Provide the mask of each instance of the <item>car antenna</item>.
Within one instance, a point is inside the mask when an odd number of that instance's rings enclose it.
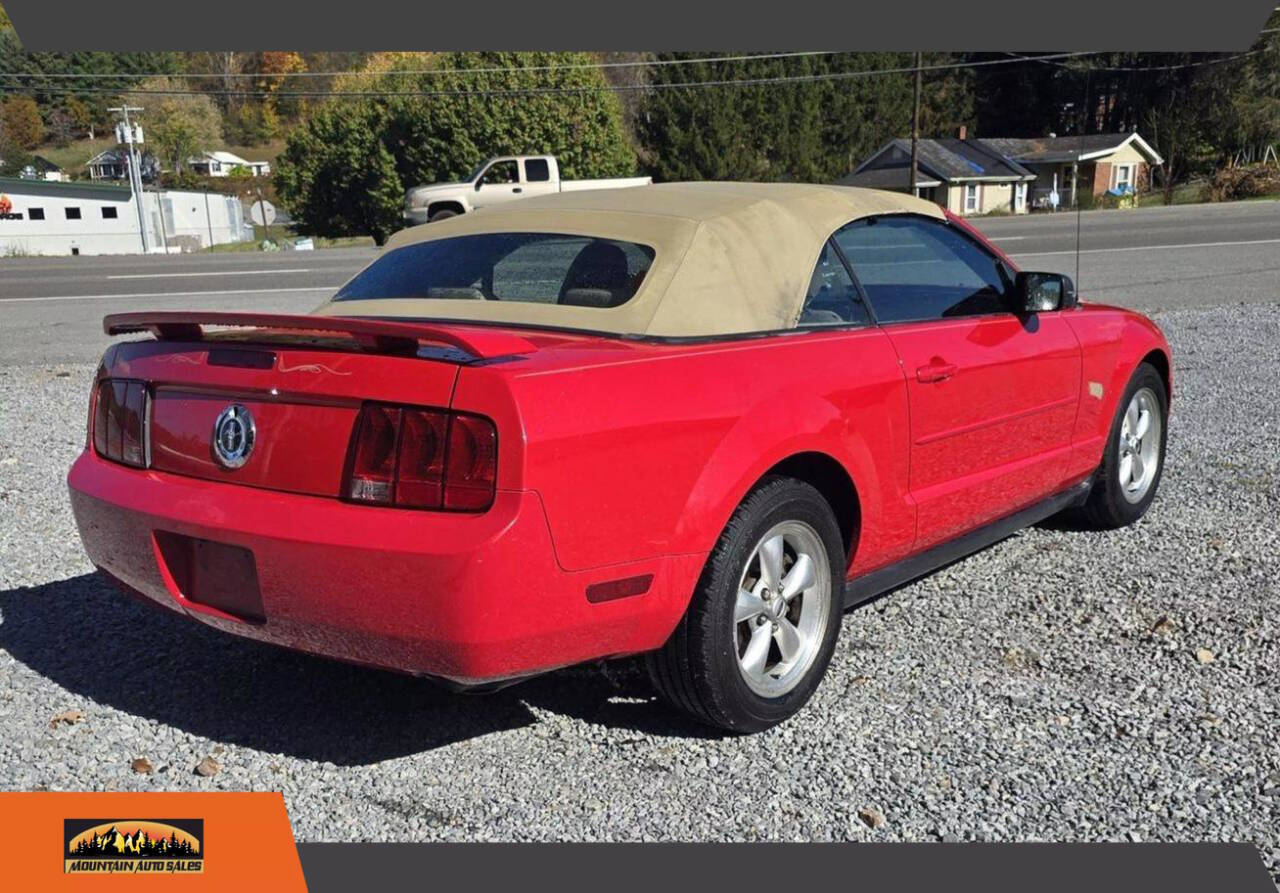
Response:
[[[1075,269],[1074,283],[1076,295],[1080,294],[1080,270],[1082,213],[1078,190],[1079,168],[1080,160],[1084,153],[1084,132],[1087,121],[1087,111],[1090,95],[1089,91],[1091,71],[1086,67],[1085,76],[1084,96],[1081,105],[1081,113],[1078,134],[1077,156],[1074,167],[1073,184],[1073,198],[1077,217],[1076,224]],[[1092,196],[1092,185],[1090,191]]]

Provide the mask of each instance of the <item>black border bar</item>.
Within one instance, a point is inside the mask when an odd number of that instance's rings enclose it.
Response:
[[[937,891],[979,889],[987,893],[1132,893],[1149,890],[1164,893],[1276,893],[1257,850],[1245,843],[835,843],[825,844],[747,843],[741,844],[485,843],[301,843],[297,846],[310,893],[347,893],[352,890],[510,890],[547,889],[617,893],[678,889],[708,890],[872,889],[898,891]]]
[[[945,51],[1053,50],[1237,52],[1249,48],[1275,4],[1275,0],[1238,0],[1176,4],[1161,0],[1077,0],[1060,7],[1022,0],[915,0],[905,3],[833,3],[828,0],[789,0],[785,2],[690,3],[685,0],[655,0],[626,4],[587,0],[488,0],[483,4],[365,0],[358,4],[328,0],[264,3],[259,0],[219,0],[212,15],[198,16],[169,0],[123,0],[106,15],[94,7],[57,0],[5,0],[4,5],[26,50],[170,51],[185,50],[234,50],[363,51],[587,49],[605,51],[690,50],[731,47],[739,51],[784,50],[904,50]]]

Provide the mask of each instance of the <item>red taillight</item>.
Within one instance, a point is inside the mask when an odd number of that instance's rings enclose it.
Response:
[[[397,505],[414,505],[424,507],[440,507],[442,502],[446,442],[449,420],[447,414],[441,412],[404,410],[400,448],[398,453],[395,501]]]
[[[392,504],[393,498],[396,452],[402,411],[397,408],[366,405],[358,421],[355,436],[355,447],[347,494],[351,499],[378,504]]]
[[[346,498],[363,503],[410,508],[482,511],[492,505],[496,483],[496,431],[491,421],[478,416],[415,408],[365,404],[355,426],[349,471],[343,488]]]
[[[104,379],[98,385],[93,426],[93,441],[96,452],[107,459],[140,468],[147,466],[146,443],[146,411],[148,392],[145,382],[125,379]]]
[[[444,490],[444,508],[466,511],[478,511],[488,508],[492,502],[495,490],[497,458],[496,445],[496,430],[488,419],[470,415],[453,415],[450,430]]]

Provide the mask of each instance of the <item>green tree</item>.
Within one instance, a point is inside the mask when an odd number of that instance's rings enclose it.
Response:
[[[856,73],[910,66],[913,57],[906,54],[848,53],[766,59],[746,59],[661,66],[653,69],[651,88],[637,112],[638,136],[645,165],[659,180],[735,179],[827,182],[839,178],[889,138],[909,133],[912,93],[910,75],[900,73],[860,75]],[[765,81],[754,85],[695,86],[708,81]],[[699,54],[660,54],[659,60],[696,60]]]
[[[14,177],[19,176],[23,168],[32,162],[32,155],[22,147],[9,141],[6,135],[0,134],[0,176]]]
[[[44,127],[38,106],[32,96],[18,95],[5,100],[2,111],[6,138],[13,144],[27,150],[36,148],[44,140]]]
[[[75,97],[70,97],[66,102],[64,107],[67,114],[77,131],[81,134],[87,133],[94,123],[95,117],[92,107],[87,103]]]
[[[181,173],[190,157],[198,152],[217,146],[221,139],[221,115],[211,99],[204,95],[163,94],[167,90],[183,89],[168,77],[144,80],[138,93],[126,98],[129,104],[144,108],[139,117],[143,124],[145,139],[162,163],[177,173]]]
[[[277,158],[275,184],[280,198],[292,211],[304,233],[326,236],[371,235],[379,245],[400,225],[400,214],[404,188],[396,170],[395,160],[381,138],[387,127],[387,114],[384,108],[368,103],[348,104],[334,103],[319,109],[290,134],[284,152]]]
[[[636,157],[624,131],[620,104],[597,69],[577,67],[592,57],[582,53],[442,53],[430,58],[433,68],[450,74],[430,76],[405,72],[423,67],[423,57],[413,56],[379,74],[363,88],[406,94],[354,105],[336,102],[321,109],[288,134],[285,151],[277,160],[276,185],[281,198],[308,231],[320,235],[372,234],[379,242],[400,226],[404,187],[460,178],[487,156],[502,154],[555,153],[564,178],[619,177],[635,172]],[[378,180],[371,174],[388,163],[394,176]],[[548,88],[565,92],[539,92]]]

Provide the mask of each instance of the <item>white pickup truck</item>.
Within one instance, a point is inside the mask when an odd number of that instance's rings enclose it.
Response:
[[[560,192],[631,187],[651,184],[652,177],[617,178],[561,181],[557,160],[551,155],[494,157],[482,162],[464,182],[434,184],[415,187],[406,191],[404,217],[411,226],[463,214],[481,208],[527,197]]]

